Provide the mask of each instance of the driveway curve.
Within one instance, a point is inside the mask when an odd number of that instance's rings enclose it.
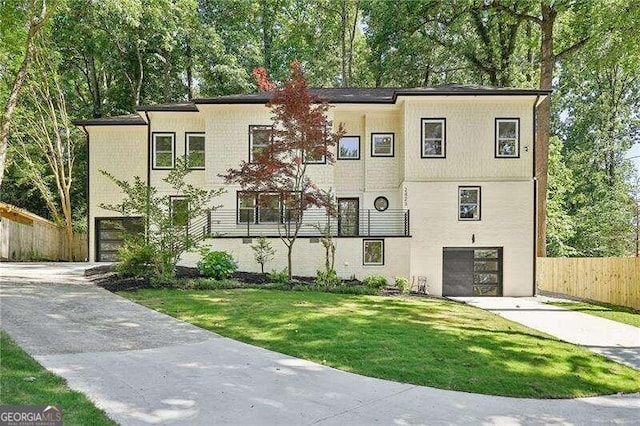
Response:
[[[115,421],[125,425],[171,424],[207,425],[216,424],[320,424],[324,425],[417,424],[636,424],[640,414],[640,395],[622,395],[566,400],[541,400],[498,397],[443,390],[370,378],[341,371],[225,338],[141,306],[92,285],[81,277],[86,264],[5,264],[0,264],[0,308],[1,326],[28,352],[48,369],[67,379],[70,387],[86,394]]]

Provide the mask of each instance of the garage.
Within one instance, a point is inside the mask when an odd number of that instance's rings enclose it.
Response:
[[[117,251],[123,244],[126,235],[142,234],[144,230],[141,217],[113,217],[111,218],[96,218],[96,261],[101,262],[113,262],[117,260]]]
[[[502,296],[503,251],[502,247],[464,248],[443,248],[443,296]]]

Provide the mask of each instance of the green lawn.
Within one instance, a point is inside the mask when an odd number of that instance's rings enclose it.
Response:
[[[0,334],[0,405],[60,405],[62,409],[63,424],[82,425],[116,425],[104,413],[93,405],[83,394],[72,391],[67,387],[63,379],[47,371],[18,346],[3,330]]]
[[[620,306],[601,303],[596,304],[592,303],[576,302],[548,302],[549,304],[584,313],[605,318],[638,327],[640,327],[640,312],[631,308]]]
[[[555,339],[476,308],[452,302],[439,300],[387,298],[374,296],[348,296],[322,293],[255,290],[223,290],[209,291],[149,289],[121,295],[157,310],[232,338],[348,371],[397,381],[464,391],[511,396],[553,398],[640,391],[640,372],[608,360],[587,350]]]

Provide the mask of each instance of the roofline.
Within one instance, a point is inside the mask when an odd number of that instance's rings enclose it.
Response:
[[[554,90],[546,89],[473,89],[471,90],[437,90],[421,92],[402,90],[395,90],[393,96],[389,99],[358,99],[354,100],[348,99],[340,99],[327,102],[333,104],[396,104],[398,96],[504,96],[549,96]],[[215,97],[211,98],[196,98],[192,100],[194,105],[201,104],[205,105],[210,104],[228,105],[247,104],[266,104],[270,100],[256,99],[237,99],[222,97]]]
[[[93,120],[73,120],[72,123],[76,126],[86,127],[91,126],[111,126],[115,125],[122,126],[147,126],[147,123],[143,122],[133,122],[125,120],[120,121],[114,120],[109,120],[95,119]]]
[[[167,104],[145,105],[140,105],[136,107],[136,111],[153,112],[159,111],[162,112],[197,112],[199,111],[195,103],[187,104]]]

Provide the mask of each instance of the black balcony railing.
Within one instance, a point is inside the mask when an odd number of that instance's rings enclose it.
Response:
[[[390,209],[382,212],[375,210],[364,210],[341,212],[335,216],[330,216],[322,209],[309,209],[303,213],[300,223],[299,237],[321,237],[329,229],[332,236],[347,237],[383,237],[410,236],[410,218],[408,210]],[[204,216],[190,221],[187,231],[194,239],[236,237],[277,237],[281,235],[292,235],[298,223],[297,218],[284,212],[280,213],[265,208],[263,212],[252,209],[245,211],[219,209],[211,212]]]

